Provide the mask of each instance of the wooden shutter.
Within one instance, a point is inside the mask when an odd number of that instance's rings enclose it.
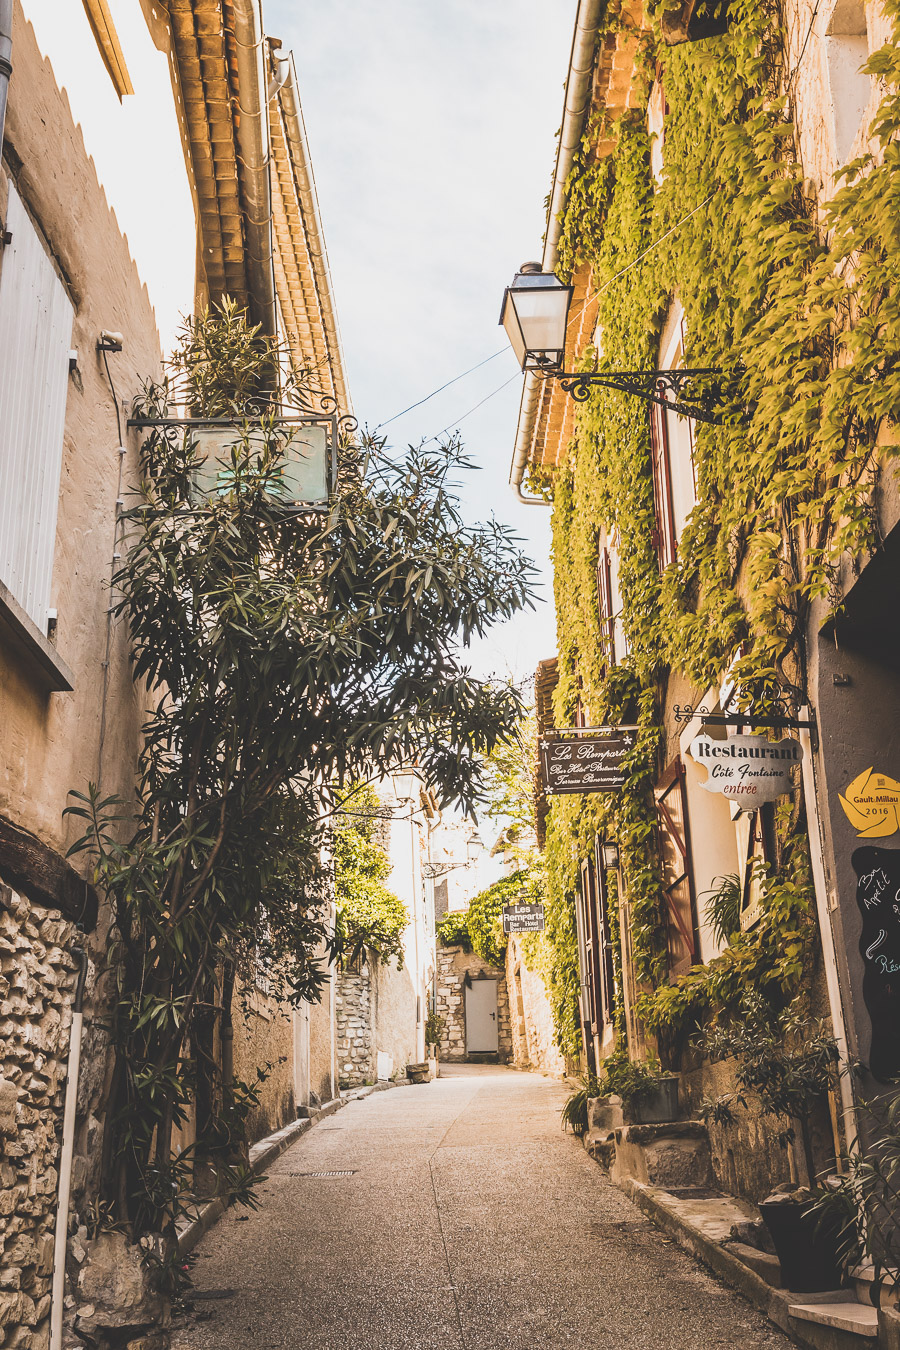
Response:
[[[600,961],[602,985],[602,1000],[604,1020],[609,1024],[613,1022],[615,1003],[615,972],[612,936],[609,918],[609,898],[606,872],[602,859],[602,842],[599,835],[595,835],[595,847],[594,870],[597,883],[596,890],[600,944]]]
[[[0,577],[43,634],[47,631],[60,483],[71,339],[74,311],[70,298],[19,195],[10,182],[6,226],[13,238],[5,249],[0,274]]]
[[[674,980],[698,960],[698,930],[690,854],[687,806],[683,765],[677,759],[666,772],[655,792],[659,826],[659,849],[663,880],[662,891],[666,907],[669,976]]]

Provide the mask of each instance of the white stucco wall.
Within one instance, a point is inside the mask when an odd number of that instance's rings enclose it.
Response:
[[[41,53],[51,63],[57,83],[63,89],[100,181],[154,307],[162,349],[169,352],[181,316],[190,312],[193,303],[196,260],[196,220],[174,94],[170,77],[164,10],[151,0],[108,0],[135,94],[119,100],[79,0],[23,0],[24,15],[31,24]]]

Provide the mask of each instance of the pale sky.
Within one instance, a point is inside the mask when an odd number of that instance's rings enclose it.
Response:
[[[481,466],[464,484],[464,505],[473,520],[493,513],[523,537],[525,548],[542,571],[544,603],[505,626],[472,655],[478,674],[524,677],[556,650],[549,573],[549,508],[517,505],[508,483],[522,378],[498,321],[503,290],[522,261],[539,259],[576,8],[574,0],[355,0],[326,4],[304,0],[265,0],[266,30],[294,50],[355,414],[372,428],[496,351],[503,354],[386,429],[395,445],[431,436],[458,422],[471,458]],[[507,387],[469,417],[463,416],[506,381]]]

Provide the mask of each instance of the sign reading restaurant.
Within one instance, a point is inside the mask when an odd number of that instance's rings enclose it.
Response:
[[[551,795],[608,791],[621,789],[628,778],[623,763],[634,747],[636,738],[636,727],[613,726],[587,730],[569,729],[539,742],[544,792]]]
[[[690,744],[690,754],[695,761],[708,769],[708,779],[700,786],[748,807],[773,800],[791,791],[793,785],[791,770],[803,760],[803,750],[798,740],[789,738],[774,742],[761,735],[737,734],[724,739],[714,739],[707,735],[700,735]]]

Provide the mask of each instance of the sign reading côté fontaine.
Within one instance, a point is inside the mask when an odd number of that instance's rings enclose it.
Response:
[[[722,740],[704,734],[695,738],[690,747],[690,754],[695,761],[708,769],[708,778],[701,786],[747,807],[774,800],[791,791],[793,786],[791,770],[803,760],[803,750],[798,740],[789,738],[774,742],[761,735],[737,734]]]

